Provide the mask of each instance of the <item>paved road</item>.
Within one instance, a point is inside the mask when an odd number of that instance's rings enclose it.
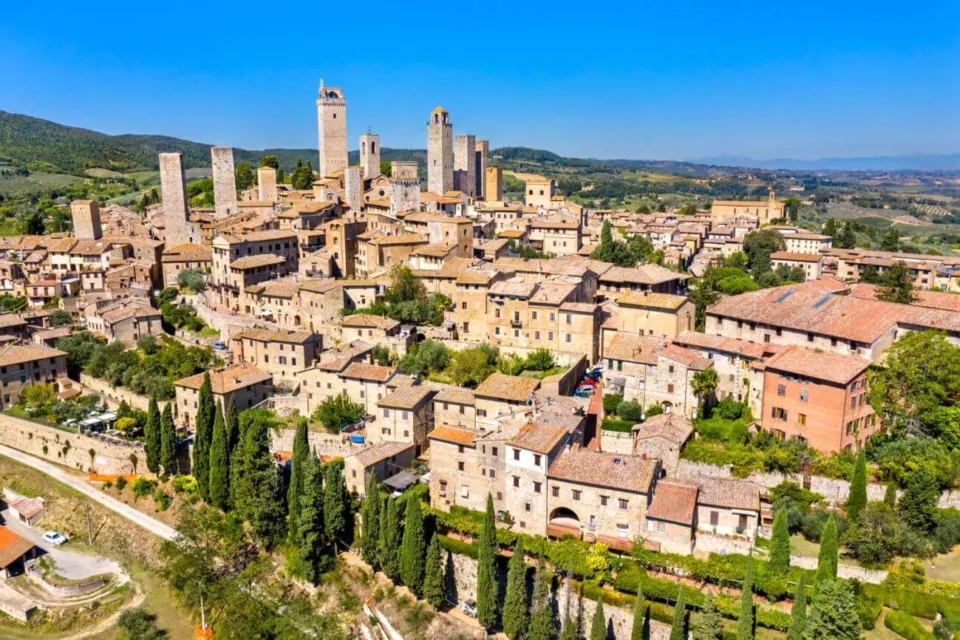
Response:
[[[87,496],[100,504],[157,536],[171,541],[176,535],[176,530],[89,485],[84,481],[68,474],[60,467],[4,445],[0,445],[0,454],[39,471]]]

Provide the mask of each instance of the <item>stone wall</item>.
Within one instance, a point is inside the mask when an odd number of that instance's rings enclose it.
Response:
[[[601,444],[603,452],[628,455],[633,454],[633,434],[606,430],[601,430]]]
[[[138,459],[136,473],[146,473],[146,456],[141,444],[118,444],[104,441],[96,437],[76,434],[6,415],[0,414],[0,443],[54,463],[84,471],[91,470],[104,475],[121,475],[135,473],[130,457],[134,453]],[[95,455],[89,455],[92,449]]]
[[[854,579],[864,582],[874,584],[880,584],[886,579],[888,572],[884,570],[873,570],[867,569],[854,565],[844,564],[838,564],[838,577],[846,579]],[[791,556],[790,561],[791,565],[800,567],[811,570],[816,570],[818,563],[818,559],[811,557]]]
[[[107,580],[102,577],[95,577],[91,579],[65,584],[56,584],[48,580],[36,560],[27,562],[27,573],[30,578],[47,592],[59,598],[72,598],[92,593],[106,586]]]
[[[309,446],[321,456],[340,457],[346,457],[366,448],[369,444],[354,444],[338,435],[312,431],[308,433]],[[271,451],[292,451],[295,430],[287,429],[277,433],[272,433]]]
[[[126,401],[128,405],[136,409],[147,411],[149,404],[149,398],[121,387],[115,387],[107,382],[84,373],[80,373],[80,384],[88,390],[97,393],[112,408],[116,408],[122,401]]]

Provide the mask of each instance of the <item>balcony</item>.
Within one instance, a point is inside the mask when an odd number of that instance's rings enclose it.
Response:
[[[512,318],[509,324],[513,327],[522,327],[522,322],[520,318],[516,317]]]

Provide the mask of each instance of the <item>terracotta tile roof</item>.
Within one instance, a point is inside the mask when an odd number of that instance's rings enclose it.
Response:
[[[428,387],[417,384],[415,385],[405,385],[399,386],[391,393],[376,403],[380,407],[394,408],[412,410],[433,397],[436,391]]]
[[[743,480],[727,479],[712,477],[699,477],[695,481],[699,488],[699,503],[704,505],[754,511],[759,511],[760,506],[759,489],[754,483]]]
[[[0,328],[18,327],[25,326],[27,323],[23,318],[16,314],[10,313],[6,313],[4,314],[0,314]]]
[[[309,331],[284,331],[255,328],[249,328],[233,336],[234,339],[248,339],[263,342],[278,342],[296,344],[303,344],[311,340],[317,335]]]
[[[542,282],[538,284],[536,292],[530,299],[530,303],[543,304],[554,306],[562,304],[575,295],[577,289],[577,285],[555,282]]]
[[[0,569],[5,569],[34,548],[33,544],[18,535],[6,527],[0,525]]]
[[[352,457],[356,458],[364,468],[372,466],[380,462],[414,447],[415,445],[409,443],[399,442],[382,442],[366,448],[352,455]]]
[[[441,425],[432,430],[428,435],[428,438],[465,446],[475,446],[476,432],[472,430],[459,428],[446,425]]]
[[[667,481],[660,481],[656,486],[652,501],[647,511],[647,518],[672,522],[692,526],[697,506],[698,488],[695,482],[680,479],[674,479]]]
[[[517,434],[507,441],[508,445],[542,454],[548,454],[568,435],[568,430],[561,426],[553,424],[535,423],[530,423],[523,426]]]
[[[797,253],[785,251],[777,251],[770,255],[770,260],[777,260],[797,262],[820,262],[823,257],[819,254]]]
[[[434,402],[445,402],[473,406],[475,405],[475,397],[473,391],[460,387],[446,386],[434,398]]]
[[[497,234],[498,238],[508,239],[519,239],[523,237],[526,233],[526,229],[505,229]]]
[[[474,391],[474,396],[516,402],[525,402],[532,392],[540,386],[540,381],[536,379],[507,375],[496,372],[486,378]]]
[[[441,258],[445,257],[455,249],[457,245],[439,244],[427,244],[412,251],[410,255],[415,256],[423,256]]]
[[[789,346],[766,361],[766,369],[784,372],[824,381],[845,385],[861,374],[871,365],[871,361],[857,356],[805,348],[797,346]]]
[[[598,279],[603,283],[625,283],[650,285],[661,284],[673,281],[689,279],[690,275],[674,272],[655,264],[645,264],[635,268],[611,267]]]
[[[693,370],[704,370],[712,367],[713,363],[709,358],[702,356],[696,351],[677,344],[670,343],[660,351],[660,356],[684,365]]]
[[[444,262],[440,269],[431,277],[453,278],[457,278],[462,272],[470,267],[483,264],[481,260],[468,258],[454,257]]]
[[[534,294],[538,287],[537,283],[527,281],[517,278],[497,282],[490,287],[489,292],[490,295],[496,295],[512,297],[529,298]]]
[[[717,351],[740,356],[747,359],[754,359],[758,360],[783,350],[783,346],[770,343],[756,343],[748,341],[689,331],[685,331],[672,340],[676,343],[695,349]]]
[[[684,296],[662,293],[652,293],[648,291],[631,291],[617,299],[617,303],[624,306],[632,306],[648,308],[652,308],[675,311],[689,299]]]
[[[495,266],[484,263],[484,264],[474,266],[461,270],[457,277],[456,282],[459,284],[489,284],[501,271]]]
[[[355,341],[332,348],[322,352],[317,367],[322,370],[339,372],[345,369],[354,359],[363,355],[372,350],[373,345],[361,340],[355,340]]]
[[[665,413],[648,418],[644,423],[635,425],[632,429],[636,441],[656,437],[662,438],[674,444],[681,445],[685,443],[693,433],[693,429],[691,421],[683,415],[674,413]]]
[[[400,325],[399,321],[370,314],[354,314],[356,315],[347,316],[342,319],[341,326],[353,328],[374,328],[389,331]]]
[[[385,382],[394,374],[395,368],[372,364],[358,363],[354,362],[348,366],[345,370],[340,373],[340,377],[356,378],[364,380],[379,382]]]
[[[375,244],[387,246],[400,245],[429,244],[428,239],[419,234],[411,233],[399,234],[401,235],[387,236],[371,240],[371,244]]]
[[[212,246],[208,245],[186,244],[180,245],[164,249],[161,260],[163,262],[200,261],[212,261]]]
[[[209,371],[211,382],[211,389],[214,394],[221,395],[239,390],[255,384],[272,381],[272,375],[262,371],[253,366],[246,363],[241,363],[223,368]],[[200,373],[174,382],[174,386],[180,386],[199,390],[203,384],[204,374]]]
[[[67,355],[66,352],[40,345],[14,344],[10,344],[0,348],[0,366],[5,366],[36,361],[48,358],[54,358]]]
[[[587,313],[594,314],[600,305],[593,303],[569,302],[565,302],[559,306],[561,311],[567,311],[575,313]]]
[[[111,309],[102,313],[101,316],[105,323],[110,324],[115,324],[119,322],[133,318],[157,318],[161,317],[161,311],[145,305],[134,304],[121,306]]]
[[[926,290],[913,290],[916,300],[910,304],[913,306],[960,312],[960,295],[946,292]],[[849,285],[849,296],[870,300],[877,300],[878,286],[862,283]]]
[[[535,218],[531,221],[532,228],[551,229],[580,229],[580,221],[573,217],[558,215],[556,216],[543,216]]]
[[[663,338],[648,336],[640,336],[618,332],[613,337],[611,341],[605,345],[603,356],[605,358],[652,365],[657,364],[657,354],[666,345]]]
[[[230,269],[245,270],[259,267],[283,264],[287,262],[286,258],[281,257],[274,254],[264,254],[260,255],[244,257],[234,261],[230,265]]]
[[[15,498],[11,498],[7,501],[9,506],[20,514],[29,519],[41,513],[44,509],[44,503],[42,499],[38,498],[29,498],[24,496],[20,496]]]
[[[580,483],[637,493],[649,493],[655,475],[659,467],[659,463],[652,459],[645,459],[640,456],[606,453],[576,446],[560,453],[551,465],[547,473],[548,477],[576,483]]]

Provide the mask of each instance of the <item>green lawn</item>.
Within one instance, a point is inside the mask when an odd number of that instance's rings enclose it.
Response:
[[[792,554],[804,557],[811,557],[816,558],[819,556],[820,544],[808,540],[798,533],[790,537],[790,546]]]
[[[950,552],[933,558],[923,563],[927,578],[948,581],[960,581],[960,547],[956,547]]]

